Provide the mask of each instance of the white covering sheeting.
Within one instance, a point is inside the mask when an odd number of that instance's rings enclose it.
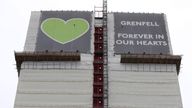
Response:
[[[109,104],[110,108],[163,108],[182,108],[181,98],[177,76],[176,67],[175,65],[166,65],[150,64],[146,65],[142,64],[133,64],[135,65],[129,64],[125,64],[127,65],[121,64],[123,65],[119,64],[114,67],[115,66],[111,66],[109,73]],[[146,71],[144,67],[149,67],[153,69]],[[111,65],[115,65],[112,62]]]
[[[32,14],[31,15],[28,29],[26,40],[24,48],[24,51],[33,51],[31,52],[35,51],[36,43],[36,41],[38,30],[37,28],[39,28],[39,21],[41,14],[42,13],[38,11],[34,11],[30,13]]]
[[[114,54],[114,49],[113,51],[114,45],[114,30],[114,23],[113,25],[114,19],[113,14],[109,14],[108,20],[108,24],[109,44],[109,51],[108,49],[109,57],[109,65],[108,63],[109,69],[109,108],[182,108],[182,104],[181,99],[179,87],[177,75],[176,66],[175,64],[142,64],[124,63],[120,63],[120,55],[118,55]]]
[[[82,106],[84,106],[84,108],[89,108],[92,104],[92,79],[93,75],[92,74],[92,70],[48,70],[39,70],[23,69],[21,71],[17,93],[15,105],[16,108],[23,108],[22,106],[26,106],[25,108],[32,106],[42,107],[46,107],[55,106],[53,107],[61,106],[65,108],[71,107],[74,106],[74,108],[78,108]]]
[[[15,107],[13,108],[92,108],[92,104],[93,98],[92,100],[93,92],[93,58],[91,55],[87,54],[81,54],[81,61],[79,62],[48,62],[50,61],[44,62],[23,62],[21,68],[18,87],[15,103]]]

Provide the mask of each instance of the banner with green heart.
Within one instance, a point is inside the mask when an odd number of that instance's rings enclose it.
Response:
[[[93,33],[92,34],[93,20],[92,22],[93,16],[93,12],[85,11],[41,11],[41,13],[40,18],[35,22],[39,22],[39,27],[33,29],[38,29],[37,37],[36,40],[35,51],[43,51],[47,50],[50,52],[64,51],[65,52],[73,52],[90,53],[91,51],[91,41]]]
[[[59,43],[64,44],[71,42],[79,38],[85,34],[89,29],[89,25],[88,21],[84,20],[86,19],[78,18],[72,18],[66,21],[62,19],[58,18],[49,18],[45,20],[41,23],[41,30],[46,36]]]

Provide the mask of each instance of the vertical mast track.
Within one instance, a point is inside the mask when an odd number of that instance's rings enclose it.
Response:
[[[104,88],[103,86],[104,90],[104,108],[108,108],[108,41],[107,26],[107,0],[103,0],[103,39],[104,37],[103,42],[103,51],[104,65],[103,63],[104,71],[104,77],[103,75],[104,79],[104,86],[103,84]]]

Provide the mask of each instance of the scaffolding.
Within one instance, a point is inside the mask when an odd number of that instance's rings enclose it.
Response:
[[[94,75],[93,84],[93,108],[108,108],[108,46],[107,27],[107,0],[103,0],[103,7],[95,7],[94,12],[95,16],[95,20],[94,27],[95,25],[94,38],[94,59],[93,64],[94,70],[93,77]]]
[[[121,57],[121,61],[119,62],[124,63],[145,63],[160,64],[174,64],[176,65],[177,73],[178,75],[179,73],[181,61],[181,56],[177,55],[163,55],[147,54],[122,54]]]
[[[15,57],[17,70],[18,72],[18,77],[20,74],[21,65],[23,62],[30,61],[34,61],[32,62],[37,61],[80,61],[81,57],[80,58],[80,54],[79,52],[71,53],[67,52],[69,53],[65,52],[50,52],[46,51],[44,52],[15,52]]]

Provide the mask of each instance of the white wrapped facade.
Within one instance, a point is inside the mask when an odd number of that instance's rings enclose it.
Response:
[[[105,84],[102,83],[103,79],[100,79],[101,73],[97,72],[99,70],[95,70],[94,63],[100,65],[98,61],[94,62],[95,57],[94,48],[94,29],[91,28],[90,53],[80,53],[81,61],[24,61],[21,65],[19,71],[19,79],[17,91],[14,108],[104,108],[102,107],[94,107],[94,97],[98,102],[102,102],[98,99],[103,99],[103,90]],[[115,54],[114,49],[115,42],[114,35],[115,37],[114,28],[114,17],[113,13],[108,13],[108,32],[108,79],[108,108],[182,108],[182,104],[181,97],[178,80],[178,68],[176,64],[172,63],[167,64],[165,63],[121,63],[121,54]],[[41,17],[41,12],[32,12],[25,44],[24,52],[35,52],[36,45],[38,33],[40,22],[38,22]],[[97,95],[94,91],[95,91],[94,86],[100,90]],[[96,26],[100,26],[103,24],[98,21]],[[94,24],[94,17],[92,17],[92,28]],[[95,56],[101,59],[103,56],[99,55]],[[169,41],[169,47],[172,53],[171,45]]]

